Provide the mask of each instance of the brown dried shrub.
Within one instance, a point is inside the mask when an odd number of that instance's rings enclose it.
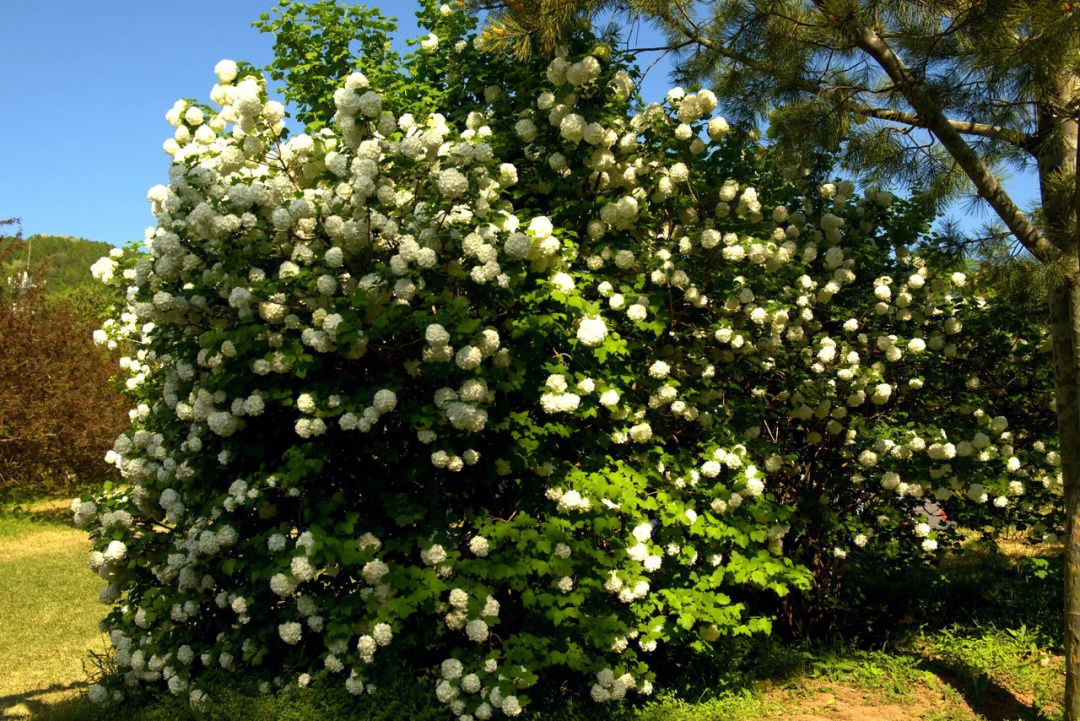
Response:
[[[83,483],[100,481],[112,473],[103,457],[127,421],[127,402],[111,385],[110,378],[118,373],[117,358],[93,344],[92,333],[98,322],[73,310],[65,303],[45,302],[38,287],[20,288],[10,286],[0,294],[0,497],[28,493],[57,493]]]

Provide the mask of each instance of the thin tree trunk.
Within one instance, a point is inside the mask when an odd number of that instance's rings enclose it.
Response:
[[[1059,427],[1062,478],[1064,486],[1066,522],[1064,558],[1065,594],[1065,656],[1066,670],[1065,721],[1080,721],[1080,509],[1078,505],[1080,485],[1080,386],[1078,382],[1077,341],[1080,336],[1080,279],[1074,276],[1070,281],[1054,287],[1050,295],[1050,311],[1054,358],[1056,405]]]
[[[1060,116],[1060,108],[1067,105],[1080,89],[1080,78],[1072,77],[1063,82],[1053,108],[1039,108],[1038,133],[1042,140],[1038,159],[1041,195],[1046,233],[1065,253],[1060,261],[1066,264],[1064,280],[1051,289],[1049,301],[1054,361],[1055,398],[1059,429],[1062,478],[1065,500],[1064,586],[1065,596],[1064,618],[1066,681],[1064,704],[1064,721],[1080,721],[1080,269],[1076,252],[1080,250],[1080,176],[1077,172],[1080,149],[1077,119]]]

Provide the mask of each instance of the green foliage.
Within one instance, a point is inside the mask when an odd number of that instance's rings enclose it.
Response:
[[[53,308],[64,307],[83,317],[95,319],[105,319],[113,308],[120,305],[120,297],[115,288],[108,287],[98,283],[80,283],[75,285],[61,287],[54,291],[47,291],[41,296],[45,308]]]
[[[378,84],[381,79],[395,77],[399,59],[389,46],[388,37],[396,28],[394,20],[383,15],[378,10],[360,5],[346,6],[330,0],[308,3],[281,0],[273,15],[264,12],[253,24],[259,31],[274,35],[274,60],[265,68],[270,78],[283,84],[285,100],[297,108],[296,118],[311,132],[319,130],[334,112],[333,93],[350,73],[357,70],[364,72]]]
[[[630,690],[650,694],[661,647],[692,654],[771,633],[776,612],[829,600],[847,569],[919,566],[960,541],[955,524],[930,528],[931,499],[967,525],[1023,527],[1038,538],[1059,531],[1053,443],[1045,442],[1046,380],[1027,371],[1032,354],[1046,353],[1042,334],[978,294],[927,234],[927,208],[871,186],[857,197],[851,182],[829,183],[830,157],[816,157],[807,175],[778,172],[775,152],[728,131],[711,92],[678,93],[647,107],[636,94],[633,60],[582,29],[551,63],[488,53],[467,15],[426,3],[419,18],[432,32],[401,62],[387,60],[384,18],[318,5],[288,5],[262,28],[280,34],[278,73],[310,132],[285,140],[281,113],[250,66],[218,65],[220,116],[182,100],[172,111],[171,182],[150,192],[159,224],[142,254],[129,250],[95,264],[95,274],[124,292],[127,306],[105,322],[102,339],[127,352],[124,388],[135,410],[108,456],[128,482],[77,503],[76,522],[91,529],[117,668],[91,691],[98,700],[158,682],[200,709],[218,668],[281,687],[306,684],[324,668],[354,695],[379,689],[387,655],[423,677],[455,714],[516,714],[558,693],[618,701]],[[361,56],[346,57],[355,35]]]

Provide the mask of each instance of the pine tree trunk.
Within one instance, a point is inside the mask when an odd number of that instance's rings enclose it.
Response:
[[[1064,721],[1080,721],[1080,503],[1080,353],[1080,269],[1076,254],[1080,249],[1080,178],[1077,173],[1080,144],[1080,124],[1076,119],[1061,116],[1060,111],[1080,90],[1080,78],[1074,77],[1064,83],[1057,98],[1058,114],[1040,107],[1039,132],[1045,141],[1038,160],[1042,201],[1046,232],[1059,248],[1065,250],[1066,279],[1052,289],[1050,295],[1050,315],[1054,360],[1054,376],[1065,506],[1064,576],[1065,605],[1064,614],[1066,681],[1064,708]]]
[[[1065,501],[1066,525],[1064,556],[1065,599],[1065,654],[1066,670],[1065,721],[1080,721],[1080,510],[1078,504],[1080,485],[1080,385],[1078,381],[1077,350],[1080,337],[1080,281],[1074,277],[1070,283],[1060,285],[1051,291],[1050,306],[1051,328],[1053,340],[1056,400]]]

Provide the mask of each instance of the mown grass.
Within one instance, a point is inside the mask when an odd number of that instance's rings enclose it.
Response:
[[[973,549],[953,562],[947,573],[900,587],[879,604],[893,613],[892,624],[868,617],[825,640],[781,642],[775,638],[733,643],[708,656],[674,655],[661,663],[660,695],[643,703],[599,706],[581,698],[578,688],[539,699],[520,717],[525,721],[759,721],[770,719],[835,719],[839,721],[1055,721],[1060,718],[1063,675],[1060,653],[1060,560],[1021,553]],[[88,651],[103,648],[96,624],[102,608],[95,601],[100,581],[85,569],[86,535],[70,526],[66,502],[34,502],[0,507],[0,718],[30,717],[47,721],[184,721],[191,719],[222,721],[401,721],[443,721],[451,716],[433,700],[432,679],[412,677],[404,668],[383,669],[374,694],[358,699],[344,692],[340,678],[316,677],[309,689],[292,688],[265,695],[234,678],[222,677],[205,684],[213,700],[203,714],[193,714],[185,697],[147,696],[108,710],[93,707],[84,697]]]
[[[6,507],[0,510],[0,718],[15,718],[34,714],[81,690],[87,681],[84,666],[90,650],[103,651],[104,645],[97,624],[102,612],[95,599],[101,583],[86,567],[86,556],[90,546],[84,533],[70,526],[70,512],[55,502],[34,503],[27,507]]]

